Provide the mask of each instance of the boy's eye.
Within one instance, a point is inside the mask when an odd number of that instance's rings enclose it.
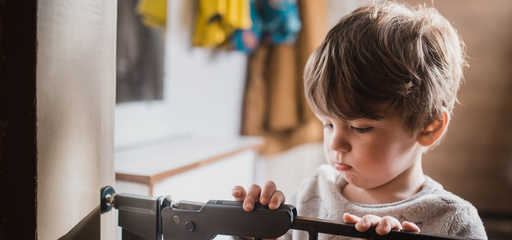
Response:
[[[359,128],[355,127],[352,126],[351,128],[354,132],[359,133],[367,133],[371,131],[372,127],[363,128]]]
[[[326,129],[327,128],[332,129],[333,128],[333,124],[324,124],[322,128],[322,129]]]

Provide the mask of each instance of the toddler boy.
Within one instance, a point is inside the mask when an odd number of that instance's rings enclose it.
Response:
[[[434,9],[424,6],[412,8],[393,2],[383,3],[359,8],[343,18],[329,32],[324,40],[311,56],[305,68],[305,90],[308,102],[324,126],[324,151],[328,164],[318,168],[312,177],[304,181],[292,198],[286,202],[296,207],[300,216],[355,223],[358,231],[365,231],[373,226],[379,234],[387,234],[393,229],[469,237],[482,239],[487,238],[484,227],[475,207],[468,202],[447,191],[438,183],[423,173],[421,162],[423,153],[437,145],[446,131],[466,64],[464,43],[450,23]],[[285,202],[284,194],[278,190],[273,182],[268,182],[262,187],[253,184],[247,191],[239,186],[233,188],[233,195],[237,201],[244,201],[244,210],[251,211],[256,201],[275,209]],[[309,239],[306,231],[290,231],[285,235],[285,239]],[[333,236],[320,234],[318,239],[332,239]]]

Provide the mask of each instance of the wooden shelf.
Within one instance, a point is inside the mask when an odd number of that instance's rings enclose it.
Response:
[[[206,165],[247,150],[257,150],[262,146],[264,142],[263,138],[257,137],[245,137],[222,138],[204,137],[192,137],[175,140],[155,145],[125,150],[116,152],[115,159],[115,164],[116,180],[144,184],[149,186],[151,195],[155,183],[178,174]]]

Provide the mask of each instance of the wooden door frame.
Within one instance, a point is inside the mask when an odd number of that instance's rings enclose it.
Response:
[[[0,1],[0,187],[1,191],[0,204],[0,239],[30,239],[37,238],[36,220],[37,210],[36,202],[37,190],[37,155],[36,102],[36,49],[37,41],[36,37],[37,1],[33,0],[25,1]]]

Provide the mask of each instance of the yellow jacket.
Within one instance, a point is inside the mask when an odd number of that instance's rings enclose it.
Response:
[[[195,30],[193,38],[193,45],[203,47],[215,47],[225,42],[236,29],[249,29],[252,25],[250,14],[250,9],[249,0],[199,0],[199,4],[197,13]]]
[[[153,27],[158,27],[162,28],[166,25],[167,0],[139,0],[137,7],[137,13],[141,15],[143,23],[148,26]]]

